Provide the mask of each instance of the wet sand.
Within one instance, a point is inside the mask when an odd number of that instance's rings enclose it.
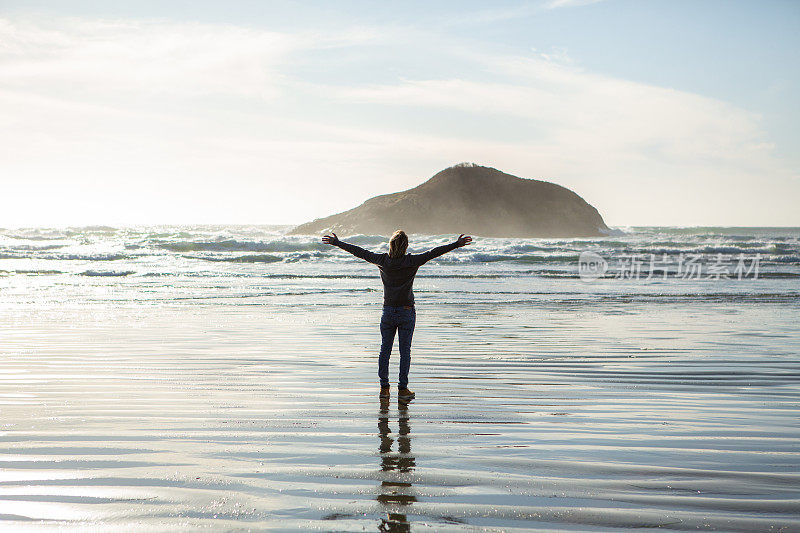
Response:
[[[2,324],[0,383],[0,528],[25,530],[158,531],[205,527],[213,530],[432,531],[616,530],[635,527],[687,530],[763,531],[800,530],[800,403],[800,336],[785,306],[660,305],[637,309],[629,305],[524,308],[517,306],[419,306],[411,379],[418,398],[409,404],[379,402],[376,375],[378,306],[223,306],[200,302],[191,305],[129,306],[93,305],[0,309]],[[396,351],[390,369],[396,376]]]

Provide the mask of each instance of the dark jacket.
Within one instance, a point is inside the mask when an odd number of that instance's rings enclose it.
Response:
[[[414,306],[414,297],[412,288],[417,269],[428,261],[452,250],[460,246],[458,241],[434,248],[422,254],[407,254],[402,257],[390,258],[388,253],[375,253],[337,239],[332,244],[346,251],[379,267],[384,287],[384,306]]]

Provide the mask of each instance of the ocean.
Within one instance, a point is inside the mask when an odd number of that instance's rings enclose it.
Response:
[[[800,530],[800,246],[800,228],[617,227],[604,237],[573,239],[482,239],[421,266],[415,284],[417,323],[412,349],[411,387],[418,396],[410,405],[379,403],[376,372],[382,288],[377,268],[311,236],[288,236],[289,226],[175,226],[117,227],[0,229],[0,526],[21,530],[159,531],[202,527],[214,530],[439,531],[617,530],[638,527],[684,530],[765,531]],[[414,253],[454,240],[456,236],[409,236]],[[385,237],[360,235],[343,239],[374,251],[386,251]],[[396,345],[391,368],[393,382],[397,369]]]

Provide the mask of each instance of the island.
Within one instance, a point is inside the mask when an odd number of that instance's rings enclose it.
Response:
[[[505,173],[494,168],[468,163],[461,163],[441,171],[420,185],[408,190],[373,197],[353,209],[302,224],[290,230],[289,234],[316,234],[324,232],[334,232],[342,236],[357,234],[390,235],[398,228],[409,233],[437,235],[462,233],[487,237],[522,237],[555,238],[603,236],[608,229],[597,209],[571,190],[551,182],[522,178]]]

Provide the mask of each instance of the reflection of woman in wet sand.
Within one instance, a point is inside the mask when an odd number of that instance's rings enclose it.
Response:
[[[388,253],[378,254],[339,240],[335,233],[322,237],[323,243],[334,245],[358,257],[378,266],[384,287],[384,304],[380,327],[382,338],[379,360],[380,398],[388,398],[390,394],[389,383],[389,359],[396,332],[399,332],[399,344],[400,358],[398,388],[398,398],[410,401],[416,395],[407,388],[410,363],[410,347],[416,319],[412,286],[418,268],[430,260],[457,248],[472,243],[472,238],[462,234],[455,242],[434,248],[422,254],[407,254],[408,240],[407,235],[401,230],[397,230],[390,239]]]
[[[389,399],[382,398],[378,421],[379,439],[379,450],[381,457],[381,469],[385,477],[381,484],[381,492],[376,499],[387,508],[387,518],[383,518],[378,530],[388,532],[410,532],[410,527],[406,514],[394,512],[417,501],[412,491],[412,483],[396,481],[399,476],[393,473],[406,474],[412,472],[416,466],[415,459],[411,453],[411,444],[409,418],[407,404],[402,402],[398,402],[398,454],[391,453],[394,440],[390,435],[389,418],[388,413]],[[395,479],[385,479],[390,476]]]

